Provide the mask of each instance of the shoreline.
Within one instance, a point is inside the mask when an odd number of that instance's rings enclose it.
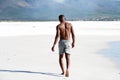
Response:
[[[110,60],[114,62],[115,64],[116,62],[116,68],[120,69],[120,62],[119,61],[120,57],[118,53],[119,53],[119,49],[118,48],[120,45],[120,40],[114,40],[116,41],[111,41],[107,42],[107,46],[109,46],[105,48],[98,51],[98,54],[104,55],[105,57],[110,58]],[[114,55],[113,56],[113,54],[114,54]]]

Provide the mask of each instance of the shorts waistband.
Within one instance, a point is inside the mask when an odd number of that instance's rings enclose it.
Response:
[[[60,41],[66,41],[64,42],[69,41],[70,41],[70,39],[66,40],[60,39]]]

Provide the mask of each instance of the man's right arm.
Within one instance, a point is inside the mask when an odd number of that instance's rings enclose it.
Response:
[[[58,25],[56,28],[56,34],[54,42],[52,47],[52,51],[54,51],[54,48],[60,36],[60,31]]]

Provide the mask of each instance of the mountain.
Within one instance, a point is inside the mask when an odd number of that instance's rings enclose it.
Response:
[[[4,20],[21,21],[41,21],[54,20],[58,20],[58,18],[57,18],[59,14],[64,14],[66,16],[68,20],[104,20],[112,20],[110,21],[116,20],[120,20],[120,0],[0,0],[0,20]]]

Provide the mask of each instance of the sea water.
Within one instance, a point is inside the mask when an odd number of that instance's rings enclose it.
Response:
[[[108,45],[109,47],[98,52],[101,54],[104,54],[105,56],[110,58],[115,62],[117,63],[119,69],[120,67],[120,41],[112,41],[114,42],[109,42]]]

